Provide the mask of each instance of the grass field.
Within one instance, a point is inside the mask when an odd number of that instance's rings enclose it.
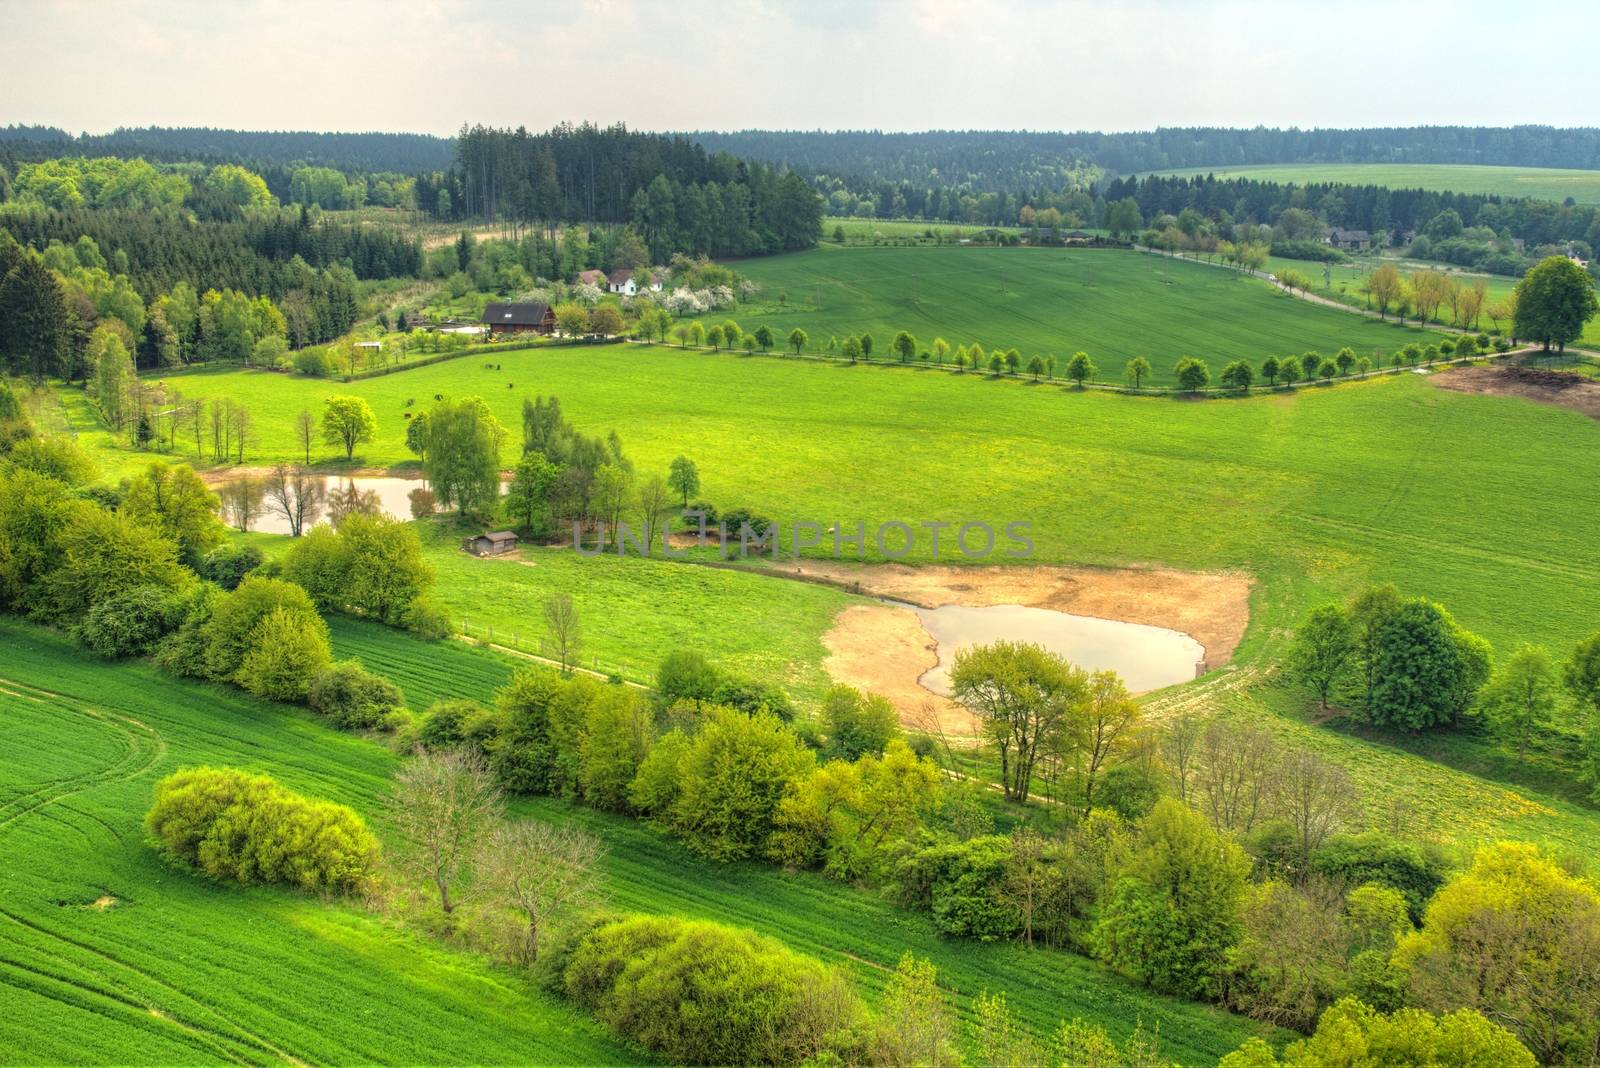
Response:
[[[143,842],[140,821],[154,780],[180,765],[223,762],[273,774],[290,787],[371,811],[396,758],[376,744],[331,731],[303,712],[251,701],[234,692],[165,678],[144,664],[97,664],[62,639],[22,624],[0,621],[6,652],[0,695],[7,751],[22,757],[0,764],[0,858],[9,874],[0,916],[0,985],[9,1011],[0,1014],[0,1061],[155,1063],[232,1061],[603,1064],[643,1060],[515,974],[410,936],[350,907],[283,893],[220,886],[168,869]],[[640,823],[573,810],[553,801],[519,803],[518,813],[581,822],[608,841],[608,896],[618,908],[699,916],[752,927],[845,967],[871,1001],[900,955],[908,949],[933,959],[965,1016],[982,990],[1004,990],[1017,1013],[1044,1032],[1073,1014],[1093,1018],[1121,1037],[1138,1022],[1160,1031],[1165,1051],[1190,1063],[1212,1061],[1261,1028],[1220,1011],[1155,996],[1065,953],[944,941],[927,921],[824,878],[753,865],[711,866]],[[336,650],[371,659],[375,647],[389,645],[396,678],[414,699],[449,672],[454,695],[487,699],[494,681],[482,673],[486,655],[456,644],[430,645],[370,626],[336,627]]]
[[[957,243],[963,239],[974,239],[983,230],[997,230],[1009,233],[1021,232],[1018,226],[985,227],[975,224],[921,221],[901,219],[884,219],[829,216],[823,219],[822,238],[823,242],[835,242],[838,231],[843,229],[845,244],[871,244],[879,242]]]
[[[396,759],[376,745],[330,731],[305,712],[253,702],[230,690],[174,681],[145,664],[97,664],[66,640],[12,621],[0,621],[0,714],[6,759],[0,762],[0,868],[5,871],[0,926],[0,1063],[189,1063],[630,1063],[641,1059],[593,1023],[550,999],[525,978],[407,934],[354,907],[270,890],[229,888],[172,870],[145,843],[142,822],[155,780],[183,765],[227,764],[273,774],[291,788],[372,812]]]
[[[1191,354],[1209,362],[1214,372],[1235,357],[1258,363],[1267,355],[1314,350],[1331,352],[1347,344],[1362,352],[1395,348],[1424,336],[1418,331],[1364,320],[1300,302],[1261,281],[1211,267],[1127,251],[1042,248],[844,248],[826,246],[817,250],[744,262],[739,270],[763,287],[757,301],[732,313],[746,331],[766,323],[783,339],[796,326],[808,331],[811,349],[824,348],[830,337],[871,332],[883,359],[896,332],[909,329],[925,348],[939,335],[954,345],[978,342],[985,350],[1018,348],[1024,356],[1055,353],[1061,371],[1073,351],[1085,350],[1100,368],[1099,379],[1120,382],[1127,359],[1143,354],[1154,365],[1156,384],[1169,384],[1176,359]]]
[[[343,386],[247,371],[179,375],[186,392],[250,397],[262,440],[260,458],[293,458],[289,420],[336,388],[367,396],[378,415],[379,437],[357,461],[384,466],[408,459],[401,440],[405,397],[472,392],[514,378],[519,390],[483,389],[502,421],[515,427],[524,394],[558,394],[578,428],[593,434],[616,428],[640,472],[662,471],[679,452],[698,459],[705,496],[721,508],[750,507],[781,521],[1032,521],[1039,561],[1072,563],[1165,563],[1184,568],[1243,568],[1262,578],[1247,646],[1268,637],[1314,598],[1382,578],[1444,601],[1498,645],[1537,639],[1564,648],[1600,619],[1600,577],[1586,534],[1600,519],[1600,506],[1583,467],[1570,461],[1600,446],[1600,425],[1575,413],[1518,401],[1452,393],[1411,375],[1240,401],[1189,402],[1165,397],[1137,398],[911,370],[705,354],[628,344],[507,353],[502,373],[454,362]]]
[[[1600,171],[1590,170],[1456,164],[1329,164],[1305,163],[1181,169],[1161,172],[1182,175],[1214,174],[1218,177],[1243,177],[1265,181],[1299,183],[1327,182],[1519,197],[1529,197],[1561,202],[1570,196],[1578,204],[1600,204]]]
[[[440,519],[421,525],[425,554],[437,573],[436,596],[447,608],[457,631],[537,655],[554,656],[554,649],[537,644],[548,635],[542,609],[549,594],[568,593],[578,609],[582,632],[581,665],[643,684],[651,683],[660,660],[670,651],[693,648],[723,669],[778,684],[804,703],[818,701],[830,683],[821,665],[826,652],[820,640],[840,609],[864,599],[827,586],[766,576],[750,568],[687,566],[670,561],[609,554],[583,558],[567,547],[524,546],[515,554],[484,559],[462,552],[453,520]],[[273,559],[291,544],[287,536],[254,533],[245,537]],[[471,677],[493,689],[505,662],[498,656],[483,656],[483,673]],[[447,675],[411,701],[422,708],[447,692],[451,681]],[[362,659],[389,654],[393,644],[379,641]],[[362,634],[361,624],[336,618],[333,625]],[[373,662],[374,669],[390,673],[391,663]]]

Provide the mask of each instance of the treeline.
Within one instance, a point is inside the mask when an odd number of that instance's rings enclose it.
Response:
[[[284,285],[280,301],[230,288],[199,288],[182,279],[146,303],[125,272],[130,260],[121,249],[108,259],[87,235],[68,245],[53,240],[41,254],[16,243],[8,232],[0,228],[0,366],[38,382],[53,376],[95,384],[98,394],[128,396],[135,361],[142,367],[174,367],[201,361],[255,362],[269,367],[286,358],[287,349],[339,337],[352,327],[359,313],[354,274],[341,265],[318,271],[297,258],[283,265],[278,278]]]
[[[412,133],[334,133],[299,131],[247,131],[205,128],[120,128],[108,134],[72,135],[60,129],[32,126],[8,126],[0,129],[0,160],[30,161],[69,155],[141,156],[166,161],[235,162],[246,166],[302,163],[331,167],[348,172],[388,172],[411,173],[448,167],[453,155],[452,139]]]
[[[938,184],[980,192],[1021,192],[1043,187],[1056,189],[1084,163],[1119,175],[1169,169],[1279,163],[1453,163],[1600,169],[1600,129],[1520,126],[1516,127],[1409,127],[1342,130],[1171,128],[1126,133],[998,131],[930,131],[911,133],[872,131],[778,131],[696,132],[688,135],[709,150],[786,166],[803,173],[928,186]]]
[[[7,231],[22,245],[41,251],[56,242],[69,246],[88,236],[148,300],[183,281],[198,290],[226,287],[279,300],[302,283],[295,259],[314,270],[343,264],[362,280],[417,276],[421,268],[421,246],[394,230],[314,221],[306,209],[254,214],[225,221],[190,220],[176,215],[133,210],[80,208],[0,212],[0,228]]]
[[[577,221],[635,225],[648,244],[653,258],[662,263],[676,252],[718,255],[758,254],[810,247],[820,236],[821,202],[805,182],[793,175],[724,155],[712,156],[682,136],[631,132],[621,125],[601,127],[586,123],[580,126],[565,124],[545,133],[464,126],[456,142],[456,160],[447,172],[417,177],[416,194],[419,207],[447,219],[505,219],[528,225]]]
[[[1112,203],[1131,198],[1146,219],[1181,214],[1186,208],[1226,225],[1245,222],[1273,225],[1287,209],[1311,211],[1326,225],[1367,231],[1376,236],[1420,232],[1445,211],[1455,212],[1457,232],[1463,225],[1481,227],[1522,239],[1530,246],[1581,239],[1593,244],[1600,231],[1594,207],[1488,195],[1327,183],[1292,184],[1237,177],[1150,175],[1113,180],[1103,190],[1103,201]],[[1303,235],[1320,241],[1320,233]]]

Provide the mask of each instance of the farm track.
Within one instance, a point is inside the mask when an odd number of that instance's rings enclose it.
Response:
[[[0,684],[13,696],[84,715],[116,731],[124,746],[122,754],[109,765],[83,774],[50,780],[0,803],[0,833],[22,818],[74,795],[104,784],[137,778],[157,763],[166,754],[166,745],[159,732],[136,719],[87,705],[80,705],[64,695],[0,677]]]
[[[135,1011],[131,1020],[148,1029],[151,1020],[163,1020],[182,1031],[189,1043],[238,1064],[266,1063],[275,1060],[298,1064],[304,1062],[233,1020],[197,996],[86,941],[62,933],[7,906],[0,906],[0,916],[14,931],[3,940],[9,949],[42,957],[43,963],[31,964],[8,953],[0,956],[0,984],[12,985],[98,1013],[106,1008],[105,1002]],[[54,818],[46,810],[55,805],[88,818],[119,840],[123,835],[99,817],[62,804],[67,799],[103,786],[136,779],[148,773],[165,755],[168,747],[160,732],[135,718],[82,703],[66,695],[12,679],[0,677],[0,692],[14,699],[31,701],[68,714],[80,714],[116,732],[122,750],[110,763],[81,774],[55,778],[7,799],[0,807],[0,836],[28,817]],[[75,955],[92,957],[102,983],[61,974],[60,967]],[[51,984],[77,991],[77,997],[64,997]],[[137,992],[140,986],[160,992],[159,998]],[[127,976],[120,984],[111,976],[117,971]],[[102,1003],[84,1005],[84,998]],[[256,1054],[249,1057],[234,1046]]]

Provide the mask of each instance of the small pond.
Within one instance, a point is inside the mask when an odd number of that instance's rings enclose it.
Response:
[[[377,494],[381,510],[386,514],[401,519],[411,519],[409,494],[413,489],[425,487],[427,482],[419,478],[407,478],[383,476],[352,476],[330,475],[323,479],[324,492],[330,496],[336,493],[348,493],[352,486],[363,493],[372,492]],[[287,518],[267,508],[251,527],[256,531],[278,534],[290,534]],[[326,521],[326,508],[319,520]]]
[[[1035,643],[1086,670],[1112,670],[1122,677],[1129,690],[1136,693],[1193,680],[1204,657],[1204,648],[1189,635],[1163,628],[1015,605],[983,606],[950,605],[932,609],[909,606],[920,618],[924,628],[937,642],[939,664],[919,677],[920,684],[934,693],[949,696],[949,671],[957,650],[1002,639]]]

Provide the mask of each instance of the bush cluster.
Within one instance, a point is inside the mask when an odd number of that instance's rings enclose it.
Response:
[[[797,1064],[825,1056],[853,1061],[861,1049],[865,1012],[839,974],[754,932],[713,923],[670,917],[632,916],[598,922],[576,938],[560,978],[565,996],[616,1031],[677,1064]]]
[[[180,770],[158,782],[145,825],[167,855],[215,879],[249,884],[277,883],[320,892],[343,892],[358,888],[372,871],[379,845],[358,815],[348,807],[305,798],[280,786],[272,778],[231,768],[198,767]]]

